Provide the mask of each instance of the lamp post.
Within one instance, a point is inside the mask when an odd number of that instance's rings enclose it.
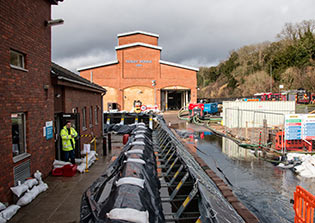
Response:
[[[156,80],[152,80],[152,85],[154,89],[154,105],[158,104],[157,103],[156,92],[156,87],[155,89],[156,84]]]

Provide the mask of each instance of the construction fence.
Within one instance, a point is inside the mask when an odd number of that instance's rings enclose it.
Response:
[[[251,142],[249,143],[258,144],[260,140],[262,144],[266,144],[273,141],[275,137],[276,132],[284,129],[285,119],[285,114],[294,114],[296,110],[279,110],[275,112],[267,111],[254,110],[234,108],[225,108],[223,114],[223,124],[225,127],[225,131],[229,133],[237,138],[245,140]]]

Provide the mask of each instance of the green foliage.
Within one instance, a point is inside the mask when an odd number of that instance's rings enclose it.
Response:
[[[281,38],[279,41],[268,43],[269,42],[245,46],[236,51],[232,52],[227,60],[214,67],[202,67],[197,75],[198,87],[203,88],[215,83],[219,78],[227,80],[227,86],[232,95],[234,90],[242,91],[240,87],[244,86],[246,77],[253,77],[252,74],[264,72],[267,76],[272,74],[272,79],[278,83],[284,82],[282,81],[283,75],[289,68],[295,68],[301,71],[303,77],[303,71],[308,67],[314,67],[315,62],[315,38],[314,34],[315,28],[315,20],[311,20],[307,21],[302,21],[301,23],[293,24],[287,23],[279,35],[277,36]]]

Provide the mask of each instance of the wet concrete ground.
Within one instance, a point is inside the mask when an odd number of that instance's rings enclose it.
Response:
[[[104,157],[102,151],[102,143],[98,143],[97,149],[99,160],[94,163],[90,168],[89,173],[80,174],[78,171],[74,177],[60,177],[50,176],[43,180],[49,186],[48,190],[39,195],[29,204],[21,208],[18,212],[9,222],[38,223],[46,222],[59,223],[74,223],[80,221],[80,207],[82,194],[105,170],[110,163],[111,157],[119,154],[122,147],[121,140],[122,142],[122,136],[116,136],[112,135],[113,149],[108,155]]]
[[[200,132],[203,131],[208,131],[210,130],[202,126],[198,126],[194,124],[188,122],[184,120],[181,120],[177,117],[178,111],[168,111],[163,114],[165,121],[171,128],[178,129],[184,129],[196,131]]]

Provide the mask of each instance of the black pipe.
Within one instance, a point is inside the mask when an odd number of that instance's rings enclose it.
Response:
[[[111,151],[112,147],[111,142],[111,133],[108,133],[108,151]]]
[[[103,140],[103,156],[106,156],[107,154],[107,147],[106,138],[104,135]]]

